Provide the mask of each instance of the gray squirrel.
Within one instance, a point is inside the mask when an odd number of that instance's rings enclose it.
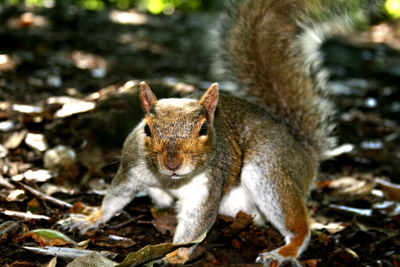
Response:
[[[234,216],[240,211],[253,215],[256,223],[271,222],[285,238],[286,244],[272,251],[260,254],[256,261],[267,264],[273,261],[295,260],[306,248],[310,237],[308,213],[305,202],[320,162],[328,150],[334,147],[336,138],[332,137],[334,107],[327,99],[328,92],[324,80],[326,75],[320,68],[321,55],[319,49],[326,35],[340,33],[347,24],[345,20],[328,29],[318,18],[318,1],[302,0],[244,0],[236,2],[221,23],[220,42],[224,67],[230,70],[237,81],[243,98],[219,92],[217,83],[212,84],[204,94],[181,99],[175,98],[158,100],[145,81],[140,84],[140,100],[145,116],[129,135],[124,144],[119,169],[102,203],[100,211],[88,221],[78,225],[82,233],[105,223],[133,199],[138,192],[145,191],[158,207],[175,207],[178,221],[173,243],[190,243],[209,231],[219,214]],[[173,251],[165,259],[180,258]],[[183,263],[189,255],[185,255],[177,262]]]

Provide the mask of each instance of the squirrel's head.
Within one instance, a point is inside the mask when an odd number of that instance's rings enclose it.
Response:
[[[205,166],[212,150],[213,136],[212,127],[214,118],[214,114],[218,103],[219,92],[217,83],[212,84],[204,94],[200,100],[190,99],[180,99],[174,98],[158,100],[146,83],[142,81],[140,89],[140,101],[143,109],[146,115],[140,129],[142,135],[144,139],[144,143],[147,162],[153,166],[160,174],[176,179],[186,176],[200,170]]]

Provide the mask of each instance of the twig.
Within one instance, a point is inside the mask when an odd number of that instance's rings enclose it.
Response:
[[[108,228],[106,229],[118,229],[123,227],[145,216],[146,215],[142,214],[140,215],[139,215],[128,220],[116,225],[106,227]]]
[[[14,189],[15,187],[14,185],[10,183],[0,174],[0,185],[5,187],[9,189]]]
[[[25,212],[14,211],[10,210],[0,209],[0,212],[5,215],[13,217],[17,217],[22,218],[26,220],[36,219],[39,220],[50,220],[51,218],[47,216],[34,214]]]
[[[72,208],[73,206],[73,205],[69,203],[47,195],[29,186],[19,183],[22,187],[37,197],[43,200],[51,202],[59,206],[68,208]]]
[[[38,254],[55,256],[58,257],[65,259],[73,259],[80,256],[86,256],[88,255],[96,252],[100,254],[101,256],[113,259],[114,258],[119,254],[115,254],[117,253],[106,251],[96,251],[79,249],[75,248],[59,247],[50,246],[38,247],[34,247],[22,246],[23,248]]]

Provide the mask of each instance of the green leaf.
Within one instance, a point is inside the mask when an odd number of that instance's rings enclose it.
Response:
[[[117,265],[117,267],[121,267],[136,266],[155,260],[161,258],[167,254],[181,247],[185,247],[202,242],[206,236],[206,232],[196,240],[190,243],[178,244],[167,243],[163,243],[155,245],[149,245],[144,247],[138,251],[129,253],[126,257],[121,264]]]
[[[69,237],[62,233],[55,230],[47,229],[36,229],[29,232],[31,234],[35,234],[40,237],[45,239],[50,240],[60,239],[72,244],[76,246],[77,244],[77,242],[73,240]]]

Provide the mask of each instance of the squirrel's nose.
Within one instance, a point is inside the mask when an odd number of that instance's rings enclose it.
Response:
[[[164,157],[164,164],[166,168],[172,171],[176,171],[177,170],[181,167],[183,162],[183,158],[181,154],[179,153],[168,153],[168,151]]]

